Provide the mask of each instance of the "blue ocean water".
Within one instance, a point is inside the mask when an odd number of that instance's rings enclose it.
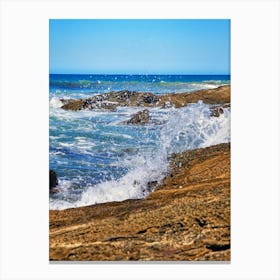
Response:
[[[102,93],[110,91],[116,91],[126,89],[126,90],[147,91],[158,94],[182,92],[186,92],[196,90],[203,88],[211,88],[223,84],[228,84],[230,79],[230,75],[82,75],[60,74],[50,74],[50,93],[72,93],[72,97],[82,97],[94,93]]]
[[[146,126],[124,125],[123,121],[128,120],[133,114],[144,108],[128,107],[118,107],[115,111],[97,110],[87,110],[74,112],[61,109],[62,104],[60,99],[72,99],[83,98],[111,91],[128,90],[151,92],[155,94],[160,94],[184,92],[213,88],[230,83],[230,76],[226,75],[61,75],[51,74],[49,88],[50,96],[49,138],[50,168],[56,171],[59,179],[59,192],[50,196],[50,209],[60,209],[110,201],[116,201],[131,198],[140,198],[146,196],[151,190],[148,186],[150,181],[161,181],[168,171],[168,156],[172,153],[230,141],[230,108],[220,118],[210,118],[209,105],[199,102],[180,109],[170,108],[166,109],[156,108],[150,109],[152,121]]]

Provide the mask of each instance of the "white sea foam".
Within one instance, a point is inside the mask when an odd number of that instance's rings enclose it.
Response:
[[[161,141],[169,153],[176,153],[196,148],[205,147],[216,144],[230,141],[230,109],[226,109],[222,115],[219,118],[211,117],[210,114],[209,106],[200,101],[199,102],[178,110],[179,109],[170,108],[170,115],[168,121],[161,131]]]
[[[49,154],[51,156],[60,155],[64,155],[66,154],[60,151],[56,151],[54,152],[50,151]]]
[[[61,108],[60,107],[62,106],[51,106],[50,109],[50,117],[54,117],[60,120],[61,121],[72,121],[76,119],[85,119],[85,118],[89,119],[100,116],[106,116],[112,112],[108,112],[108,110],[84,110],[78,111],[64,110]],[[55,104],[60,104],[54,102],[52,97],[51,101]]]
[[[93,155],[92,151],[92,148],[96,146],[92,141],[89,141],[89,139],[82,137],[75,137],[75,143],[74,145],[75,149],[80,150],[78,151],[82,154],[86,154]]]
[[[209,89],[213,89],[218,87],[222,85],[216,84],[217,85],[213,84],[203,84],[203,88]]]
[[[63,104],[58,97],[53,97],[52,99],[51,97],[50,103],[50,107],[57,108],[61,107]]]
[[[156,149],[143,149],[136,155],[128,156],[122,160],[122,164],[129,167],[129,171],[124,176],[117,180],[110,180],[91,186],[85,190],[77,201],[71,203],[67,201],[55,199],[50,200],[50,209],[62,209],[82,206],[111,201],[121,201],[127,199],[144,198],[151,190],[148,183],[154,181],[160,182],[164,178],[168,171],[168,155],[172,153],[176,153],[201,147],[205,147],[216,144],[230,141],[230,109],[225,109],[223,114],[219,118],[210,116],[209,105],[205,105],[202,101],[180,109],[173,108],[162,110],[153,110],[153,114],[157,115],[157,111],[167,121],[162,125],[158,126],[160,133],[158,139],[158,144]]]
[[[217,84],[205,83],[193,83],[189,85],[192,87],[188,89],[190,90],[188,91],[195,91],[205,89],[213,89],[218,87],[222,85],[221,84]]]
[[[60,145],[63,147],[70,147],[74,146],[74,143],[65,143],[61,142]]]

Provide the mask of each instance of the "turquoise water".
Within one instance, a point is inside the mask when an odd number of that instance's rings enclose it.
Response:
[[[82,98],[104,93],[109,91],[122,90],[148,91],[157,94],[161,94],[181,92],[189,92],[201,89],[213,88],[230,83],[230,77],[226,76],[138,75],[50,75],[50,168],[56,171],[59,179],[59,192],[50,196],[50,209],[60,209],[110,201],[122,200],[130,198],[140,198],[146,196],[151,190],[148,186],[148,182],[162,180],[168,171],[168,156],[172,153],[230,141],[230,108],[220,118],[210,118],[209,106],[201,102],[179,109],[171,108],[167,109],[155,108],[151,109],[151,122],[144,126],[125,125],[121,122],[129,119],[135,113],[144,108],[133,108],[118,107],[115,111],[97,110],[87,110],[75,112],[62,110],[60,99]]]

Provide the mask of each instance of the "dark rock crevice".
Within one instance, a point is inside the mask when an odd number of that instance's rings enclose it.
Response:
[[[195,219],[195,220],[198,224],[200,227],[204,227],[206,225],[206,221],[202,219],[196,218]]]
[[[212,251],[221,251],[225,250],[230,249],[230,244],[213,244],[209,245],[206,245],[206,248]]]

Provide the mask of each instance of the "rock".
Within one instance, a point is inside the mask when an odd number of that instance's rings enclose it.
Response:
[[[156,189],[144,199],[134,199],[118,202],[110,202],[84,207],[61,210],[50,210],[49,214],[50,260],[64,261],[68,260],[77,261],[117,260],[126,261],[132,260],[163,261],[230,261],[230,144],[220,144],[213,146],[175,154],[170,157],[170,175],[166,176],[162,183],[156,182],[149,183]],[[181,167],[177,166],[180,161]]]
[[[193,92],[171,94],[157,95],[147,92],[138,92],[125,90],[96,95],[90,98],[74,100],[73,99],[67,100],[63,100],[63,104],[62,109],[76,111],[86,109],[105,109],[112,110],[119,106],[133,106],[156,107],[169,108],[171,105],[177,108],[186,106],[191,103],[196,103],[200,100],[208,104],[224,104],[230,102],[230,86],[223,86],[213,89],[201,90]]]
[[[211,110],[211,112],[210,116],[215,117],[219,117],[222,113],[223,115],[224,111],[222,107],[215,107],[217,108],[213,108],[209,109]]]
[[[148,193],[149,193],[155,189],[158,183],[158,181],[154,180],[156,181],[152,181],[148,182],[148,183],[146,188]]]
[[[49,170],[49,188],[50,192],[56,192],[56,188],[58,184],[58,181],[57,176],[55,171],[51,170]]]
[[[127,124],[131,124],[142,125],[148,123],[150,118],[149,115],[150,112],[146,109],[145,110],[138,112],[137,113],[133,115],[131,119],[125,122]]]
[[[143,98],[144,102],[149,104],[158,102],[159,98],[158,100],[158,97],[149,95],[147,96],[146,96]]]
[[[224,113],[224,109],[227,108],[231,107],[230,106],[230,103],[228,103],[226,104],[220,105],[211,107],[210,110],[211,112],[210,116],[215,117],[219,117],[220,115]]]
[[[172,102],[168,101],[164,103],[161,108],[163,109],[170,108],[174,107],[174,104]]]
[[[77,111],[78,110],[85,109],[84,103],[88,101],[86,100],[84,101],[80,99],[77,100],[71,99],[67,100],[68,101],[64,100],[65,101],[60,100],[65,104],[60,108],[67,110]]]

